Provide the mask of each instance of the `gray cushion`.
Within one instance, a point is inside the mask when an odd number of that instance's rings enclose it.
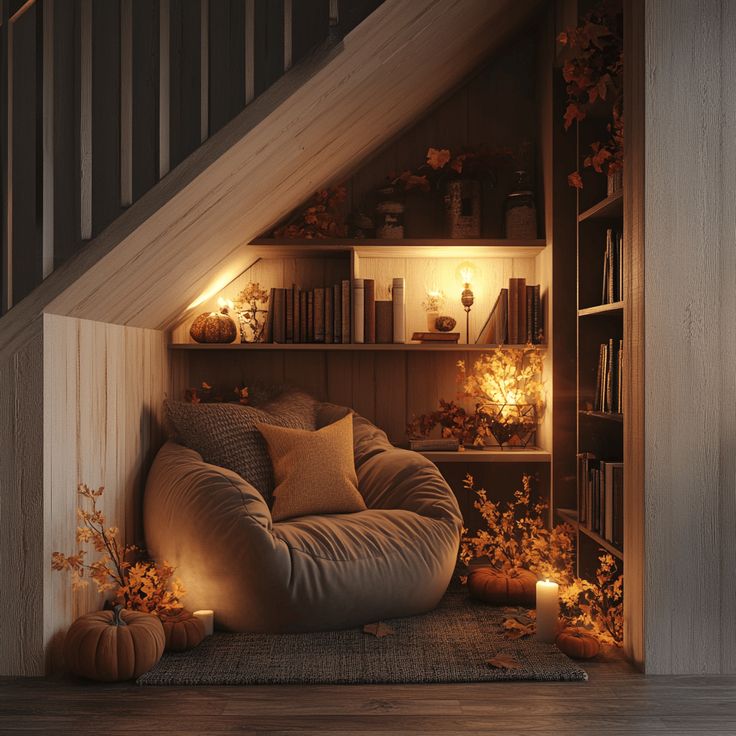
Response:
[[[178,401],[165,401],[165,408],[168,426],[177,441],[200,454],[205,462],[232,470],[258,490],[269,504],[274,486],[272,466],[266,445],[261,434],[256,428],[257,423],[262,422],[282,427],[311,430],[315,429],[315,401],[302,392],[289,392],[261,407],[225,403],[197,404]]]

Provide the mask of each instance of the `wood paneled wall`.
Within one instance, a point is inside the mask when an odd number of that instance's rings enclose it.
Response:
[[[735,5],[729,0],[707,0],[696,4],[685,0],[647,0],[642,22],[643,64],[639,71],[644,139],[638,150],[642,175],[633,182],[644,186],[632,195],[644,203],[632,232],[643,266],[643,332],[637,332],[637,356],[646,389],[631,393],[643,406],[642,434],[631,438],[637,471],[642,471],[644,516],[644,653],[647,673],[701,673],[736,672],[736,575],[736,421],[736,334],[732,325],[736,308],[736,213],[736,113],[734,83],[736,79]]]
[[[44,388],[43,494],[44,534],[43,546],[44,612],[44,642],[50,645],[46,655],[52,668],[58,668],[60,638],[76,617],[101,605],[102,599],[92,583],[86,590],[72,592],[69,576],[50,570],[50,556],[53,551],[69,552],[77,548],[75,540],[78,483],[83,482],[93,487],[104,485],[106,490],[100,505],[110,526],[118,526],[125,540],[142,544],[141,504],[146,472],[162,440],[161,409],[163,400],[169,392],[170,371],[164,336],[161,332],[50,315],[44,317],[43,354]]]
[[[3,198],[0,315],[16,304],[87,241],[102,232],[115,218],[231,119],[330,34],[329,0],[302,0],[294,11],[291,0],[159,0],[138,3],[131,0],[31,0],[0,3],[0,116],[2,120],[1,179]],[[368,4],[361,19],[374,8]]]

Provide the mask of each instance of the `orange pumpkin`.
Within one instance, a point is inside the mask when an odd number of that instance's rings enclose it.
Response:
[[[521,569],[514,569],[506,571],[500,571],[490,567],[482,567],[471,571],[468,578],[468,585],[470,593],[474,598],[487,603],[500,606],[516,605],[534,607],[536,603],[536,588],[537,578],[535,574],[527,570]]]
[[[165,650],[179,652],[194,648],[205,638],[205,630],[203,622],[188,611],[182,609],[179,613],[163,617],[162,621],[165,637]]]
[[[155,615],[136,611],[124,610],[118,604],[113,611],[107,610],[84,615],[73,622],[66,635],[63,648],[65,660],[70,672],[94,680],[113,682],[134,679],[151,669],[159,660],[164,650],[165,637],[161,623]]]
[[[598,654],[600,650],[600,643],[594,636],[584,629],[573,627],[567,627],[557,636],[556,643],[558,648],[565,654],[570,657],[577,659],[590,659]]]
[[[190,335],[197,343],[229,343],[235,340],[237,332],[236,324],[227,312],[226,306],[219,312],[211,312],[202,314],[195,319],[190,329]]]

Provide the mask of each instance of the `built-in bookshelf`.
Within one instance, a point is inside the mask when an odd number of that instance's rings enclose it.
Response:
[[[579,575],[586,576],[594,572],[601,549],[623,562],[623,444],[624,422],[621,377],[623,373],[623,330],[625,310],[623,260],[623,190],[608,191],[606,178],[588,169],[583,169],[583,189],[578,191],[576,224],[577,228],[577,500],[576,508],[556,508],[557,518],[573,525],[577,535],[577,569]],[[577,128],[579,162],[601,134],[600,120],[587,118]]]

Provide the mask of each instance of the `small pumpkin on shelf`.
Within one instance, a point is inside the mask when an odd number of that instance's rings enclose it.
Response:
[[[187,610],[182,609],[178,613],[162,616],[162,621],[165,637],[165,650],[177,652],[185,651],[195,647],[205,638],[205,630],[203,622]]]
[[[230,343],[234,341],[237,335],[237,328],[235,322],[229,315],[229,310],[232,305],[219,298],[218,303],[219,311],[208,312],[200,315],[193,322],[190,329],[190,335],[196,343]]]
[[[600,652],[600,643],[598,639],[586,630],[578,627],[567,627],[560,632],[556,639],[556,645],[563,653],[572,658],[586,660],[594,657]]]
[[[82,616],[71,625],[65,637],[63,651],[68,669],[75,674],[93,680],[108,682],[115,682],[133,679],[150,670],[160,659],[164,651],[165,639],[163,627],[156,615],[125,609],[120,605],[116,605],[113,610],[104,610]]]
[[[534,607],[536,603],[536,590],[537,576],[529,570],[518,568],[514,568],[507,570],[501,570],[491,567],[479,567],[470,572],[468,578],[468,587],[471,595],[478,600],[497,606],[521,606]]]

